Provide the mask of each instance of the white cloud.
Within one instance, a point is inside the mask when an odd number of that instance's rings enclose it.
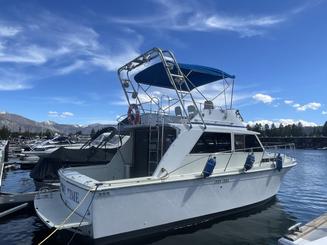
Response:
[[[64,118],[69,117],[71,117],[75,115],[71,112],[63,112],[60,116]]]
[[[278,25],[286,21],[293,16],[300,13],[309,6],[301,6],[301,11],[292,10],[286,11],[282,14],[268,15],[237,15],[227,14],[211,7],[207,9],[201,1],[187,1],[187,3],[183,3],[180,1],[164,0],[160,0],[155,2],[161,6],[157,6],[158,11],[154,11],[153,15],[143,16],[138,16],[127,18],[122,17],[110,18],[109,20],[113,22],[130,26],[141,26],[146,28],[161,29],[167,29],[181,31],[229,31],[237,33],[242,37],[249,37],[264,34],[268,28]]]
[[[284,100],[284,103],[290,105],[294,103],[294,101],[292,100]]]
[[[310,102],[310,103],[300,106],[297,107],[297,110],[300,111],[305,111],[309,109],[313,110],[317,110],[321,107],[321,103],[315,102]]]
[[[322,115],[327,115],[327,111],[322,111]]]
[[[263,127],[266,123],[267,124],[270,126],[274,123],[275,126],[278,127],[279,127],[280,124],[283,124],[283,126],[296,124],[300,123],[304,126],[318,126],[316,123],[304,120],[286,119],[277,119],[275,120],[262,120],[250,121],[246,124],[250,124],[248,125],[253,126],[257,123],[262,125]]]
[[[65,118],[74,116],[75,115],[71,112],[64,112],[60,113],[56,111],[49,111],[48,114],[49,117],[58,117]]]
[[[49,52],[50,54],[50,51],[41,48],[36,46],[29,46],[31,47],[27,47],[20,49],[18,49],[15,51],[10,52],[0,55],[0,62],[15,63],[29,63],[37,65],[38,64],[42,64],[46,62],[47,60],[47,54],[45,53]]]
[[[11,91],[22,90],[32,88],[29,85],[22,83],[17,82],[13,83],[0,82],[0,91]]]
[[[28,74],[28,78],[21,79],[20,81],[15,80],[16,86],[10,85],[13,81],[8,79],[2,83],[3,77],[0,71],[0,89],[4,90],[10,87],[11,90],[28,88],[27,82],[38,80],[53,76],[68,74],[77,70],[87,71],[100,68],[113,71],[138,54],[138,49],[144,38],[136,33],[135,34],[132,42],[126,38],[124,40],[112,39],[109,46],[99,40],[102,36],[91,26],[83,25],[79,20],[64,18],[46,11],[40,10],[35,15],[31,16],[20,13],[17,19],[21,22],[19,27],[4,26],[0,21],[0,63],[11,66],[14,74],[20,73],[21,75]]]
[[[292,105],[294,108],[297,108],[301,106],[301,105],[297,103]]]
[[[48,116],[53,117],[58,117],[59,115],[60,114],[56,111],[49,111],[48,114]]]
[[[114,55],[110,54],[102,54],[96,55],[91,59],[91,63],[97,66],[103,67],[109,71],[115,71],[121,66],[125,64],[132,59],[138,56],[139,54],[134,48],[130,47],[126,47],[126,48],[122,53]]]
[[[267,103],[270,104],[274,100],[276,99],[271,96],[266,94],[258,93],[253,96],[252,97],[253,99],[263,103]]]
[[[243,17],[221,16],[217,15],[213,15],[206,18],[196,24],[198,28],[209,29],[213,29],[231,31],[237,32],[241,34],[241,36],[252,36],[259,35],[263,33],[260,28],[267,27],[277,24],[286,20],[282,17],[278,16],[264,16],[260,17],[260,16],[255,17],[251,16]]]
[[[85,101],[79,99],[75,97],[53,97],[49,98],[49,99],[57,103],[64,104],[81,105],[85,104]]]
[[[84,68],[85,62],[81,60],[78,60],[76,61],[72,64],[68,66],[59,68],[58,70],[58,74],[65,75],[63,74],[68,74],[74,71],[81,69],[83,66]]]
[[[30,84],[26,82],[29,78],[29,75],[22,73],[21,72],[10,67],[11,68],[5,68],[7,69],[0,68],[0,91],[11,91],[29,89],[33,87]]]
[[[21,29],[17,27],[11,26],[0,25],[0,37],[12,37],[19,33],[21,30]]]

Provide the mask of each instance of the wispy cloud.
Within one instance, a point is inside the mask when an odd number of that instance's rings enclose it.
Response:
[[[15,21],[11,21],[0,19],[0,64],[4,67],[10,66],[16,77],[15,81],[3,81],[2,75],[0,70],[0,90],[10,90],[31,88],[34,80],[38,80],[53,76],[66,75],[77,70],[87,71],[97,69],[105,69],[109,71],[114,71],[128,60],[138,54],[138,49],[143,40],[140,34],[134,42],[115,40],[111,40],[110,45],[104,44],[100,42],[101,35],[93,27],[81,23],[81,21],[71,18],[64,18],[39,8],[36,15],[31,16],[21,12],[15,12],[16,16]],[[121,48],[113,48],[114,43]],[[21,74],[21,79],[17,79],[17,74]]]
[[[86,62],[81,60],[78,60],[73,63],[67,66],[61,67],[57,69],[58,73],[59,74],[63,75],[71,73],[80,69],[84,67]]]
[[[31,84],[30,84],[26,82],[29,78],[29,76],[19,71],[12,68],[8,68],[4,69],[0,68],[0,91],[11,91],[28,89],[32,88]]]
[[[140,54],[133,48],[129,46],[125,46],[125,49],[123,53],[113,55],[109,54],[98,54],[93,56],[90,62],[94,65],[102,67],[109,71],[114,71],[121,66],[126,63],[133,58],[134,58]]]
[[[49,111],[48,114],[49,117],[58,117],[62,118],[73,117],[74,115],[74,113],[70,112],[64,112],[60,113],[56,111]]]
[[[323,115],[327,115],[327,111],[322,111],[321,115],[322,114]]]
[[[288,20],[293,15],[298,14],[306,9],[309,5],[301,6],[284,13],[255,15],[237,15],[222,13],[221,11],[210,8],[205,8],[201,1],[188,1],[186,4],[179,1],[167,0],[155,1],[159,6],[160,11],[155,12],[153,15],[145,16],[136,16],[133,18],[125,18],[123,17],[109,18],[110,21],[131,26],[142,26],[143,28],[164,29],[183,31],[229,31],[237,33],[242,37],[250,37],[264,34],[268,28],[278,25]]]
[[[0,91],[11,91],[22,90],[32,88],[28,85],[23,83],[12,83],[0,82]]]
[[[75,97],[61,97],[57,96],[59,97],[54,97],[48,98],[51,100],[55,102],[55,103],[66,104],[81,105],[85,104],[85,101],[83,100],[81,100]]]
[[[215,15],[210,17],[204,18],[202,22],[196,23],[199,29],[203,28],[203,30],[213,29],[237,32],[242,36],[246,37],[252,36],[259,35],[263,34],[263,28],[269,27],[285,21],[285,17],[275,16],[265,16],[259,17],[261,16],[255,17],[251,16],[247,17],[241,17],[235,16],[237,17],[223,16]]]
[[[0,37],[12,37],[19,33],[22,30],[18,27],[5,25],[0,23]]]
[[[59,115],[60,114],[56,111],[49,111],[48,114],[48,116],[53,117],[58,117]]]

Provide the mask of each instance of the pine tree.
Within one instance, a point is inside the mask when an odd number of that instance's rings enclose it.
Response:
[[[273,123],[271,126],[271,136],[275,137],[278,136],[275,124]]]
[[[282,123],[279,125],[278,132],[279,136],[281,137],[285,137],[285,132],[283,124]]]
[[[90,134],[91,138],[93,138],[96,132],[95,131],[93,127]]]
[[[8,139],[8,138],[10,135],[10,130],[5,126],[3,126],[0,130],[0,139]]]
[[[304,133],[303,126],[301,122],[299,122],[297,126],[297,136],[304,136]]]
[[[323,136],[327,136],[327,121],[326,121],[322,128],[322,134]]]
[[[265,136],[269,137],[270,136],[271,136],[270,132],[270,128],[268,124],[265,124],[264,126]]]

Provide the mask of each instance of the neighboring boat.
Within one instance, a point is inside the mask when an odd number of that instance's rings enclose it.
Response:
[[[69,167],[102,164],[107,164],[112,158],[119,148],[128,140],[129,136],[125,135],[118,135],[115,127],[107,127],[101,130],[88,141],[83,146],[79,148],[65,147],[61,147],[48,155],[40,158],[32,170],[30,175],[34,180],[37,187],[41,187],[45,185],[52,185],[59,182],[58,170],[61,168],[65,168]]]
[[[34,201],[36,213],[47,226],[70,230],[98,240],[108,238],[112,241],[125,239],[169,229],[176,228],[236,212],[265,202],[275,196],[280,186],[282,178],[290,168],[296,165],[296,160],[285,154],[271,153],[261,145],[256,132],[247,130],[238,110],[232,109],[232,98],[234,83],[234,77],[220,70],[202,66],[177,63],[172,52],[154,48],[131,61],[118,70],[118,75],[129,105],[127,118],[119,123],[118,130],[130,135],[129,139],[117,152],[108,165],[66,168],[59,170],[61,190],[50,194],[40,194]],[[224,103],[224,108],[213,104],[220,101]],[[178,98],[172,99],[173,93]]]
[[[54,151],[60,147],[80,147],[84,144],[80,144],[73,141],[68,138],[70,137],[65,136],[61,136],[59,135],[50,140],[46,140],[40,143],[35,145],[28,151],[23,151],[22,154],[29,155],[44,156],[42,155],[48,154]]]
[[[57,136],[50,140],[41,141],[43,142],[29,146],[32,147],[27,151],[23,150],[21,154],[18,155],[20,160],[16,163],[20,164],[22,169],[29,169],[33,168],[40,158],[41,157],[47,156],[52,153],[59,149],[60,147],[64,147],[68,148],[77,149],[81,148],[84,145],[73,141],[71,141],[68,137],[64,136]]]

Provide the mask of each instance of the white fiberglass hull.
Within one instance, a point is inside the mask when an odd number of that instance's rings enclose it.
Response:
[[[97,191],[91,207],[90,215],[86,215],[85,219],[90,225],[82,229],[84,234],[94,239],[98,239],[108,237],[114,238],[126,233],[142,233],[143,230],[147,232],[156,227],[163,227],[165,230],[169,224],[177,226],[185,225],[188,220],[190,224],[193,219],[200,218],[208,219],[205,216],[222,213],[261,202],[274,196],[278,191],[282,178],[289,168],[285,168],[280,172],[272,169],[263,171],[258,171],[239,174],[212,177],[204,179],[202,178],[179,181],[157,183],[140,186],[117,188]],[[63,198],[67,204],[72,203],[71,197],[73,192],[78,192],[78,196],[81,198],[85,195],[86,191],[62,179],[60,184],[64,185],[65,190],[70,190],[68,195],[64,194]],[[93,194],[89,194],[89,196],[81,206],[79,215],[83,216]],[[47,215],[40,208],[37,212],[41,218],[47,223],[43,216]],[[36,201],[35,206],[40,206]]]

